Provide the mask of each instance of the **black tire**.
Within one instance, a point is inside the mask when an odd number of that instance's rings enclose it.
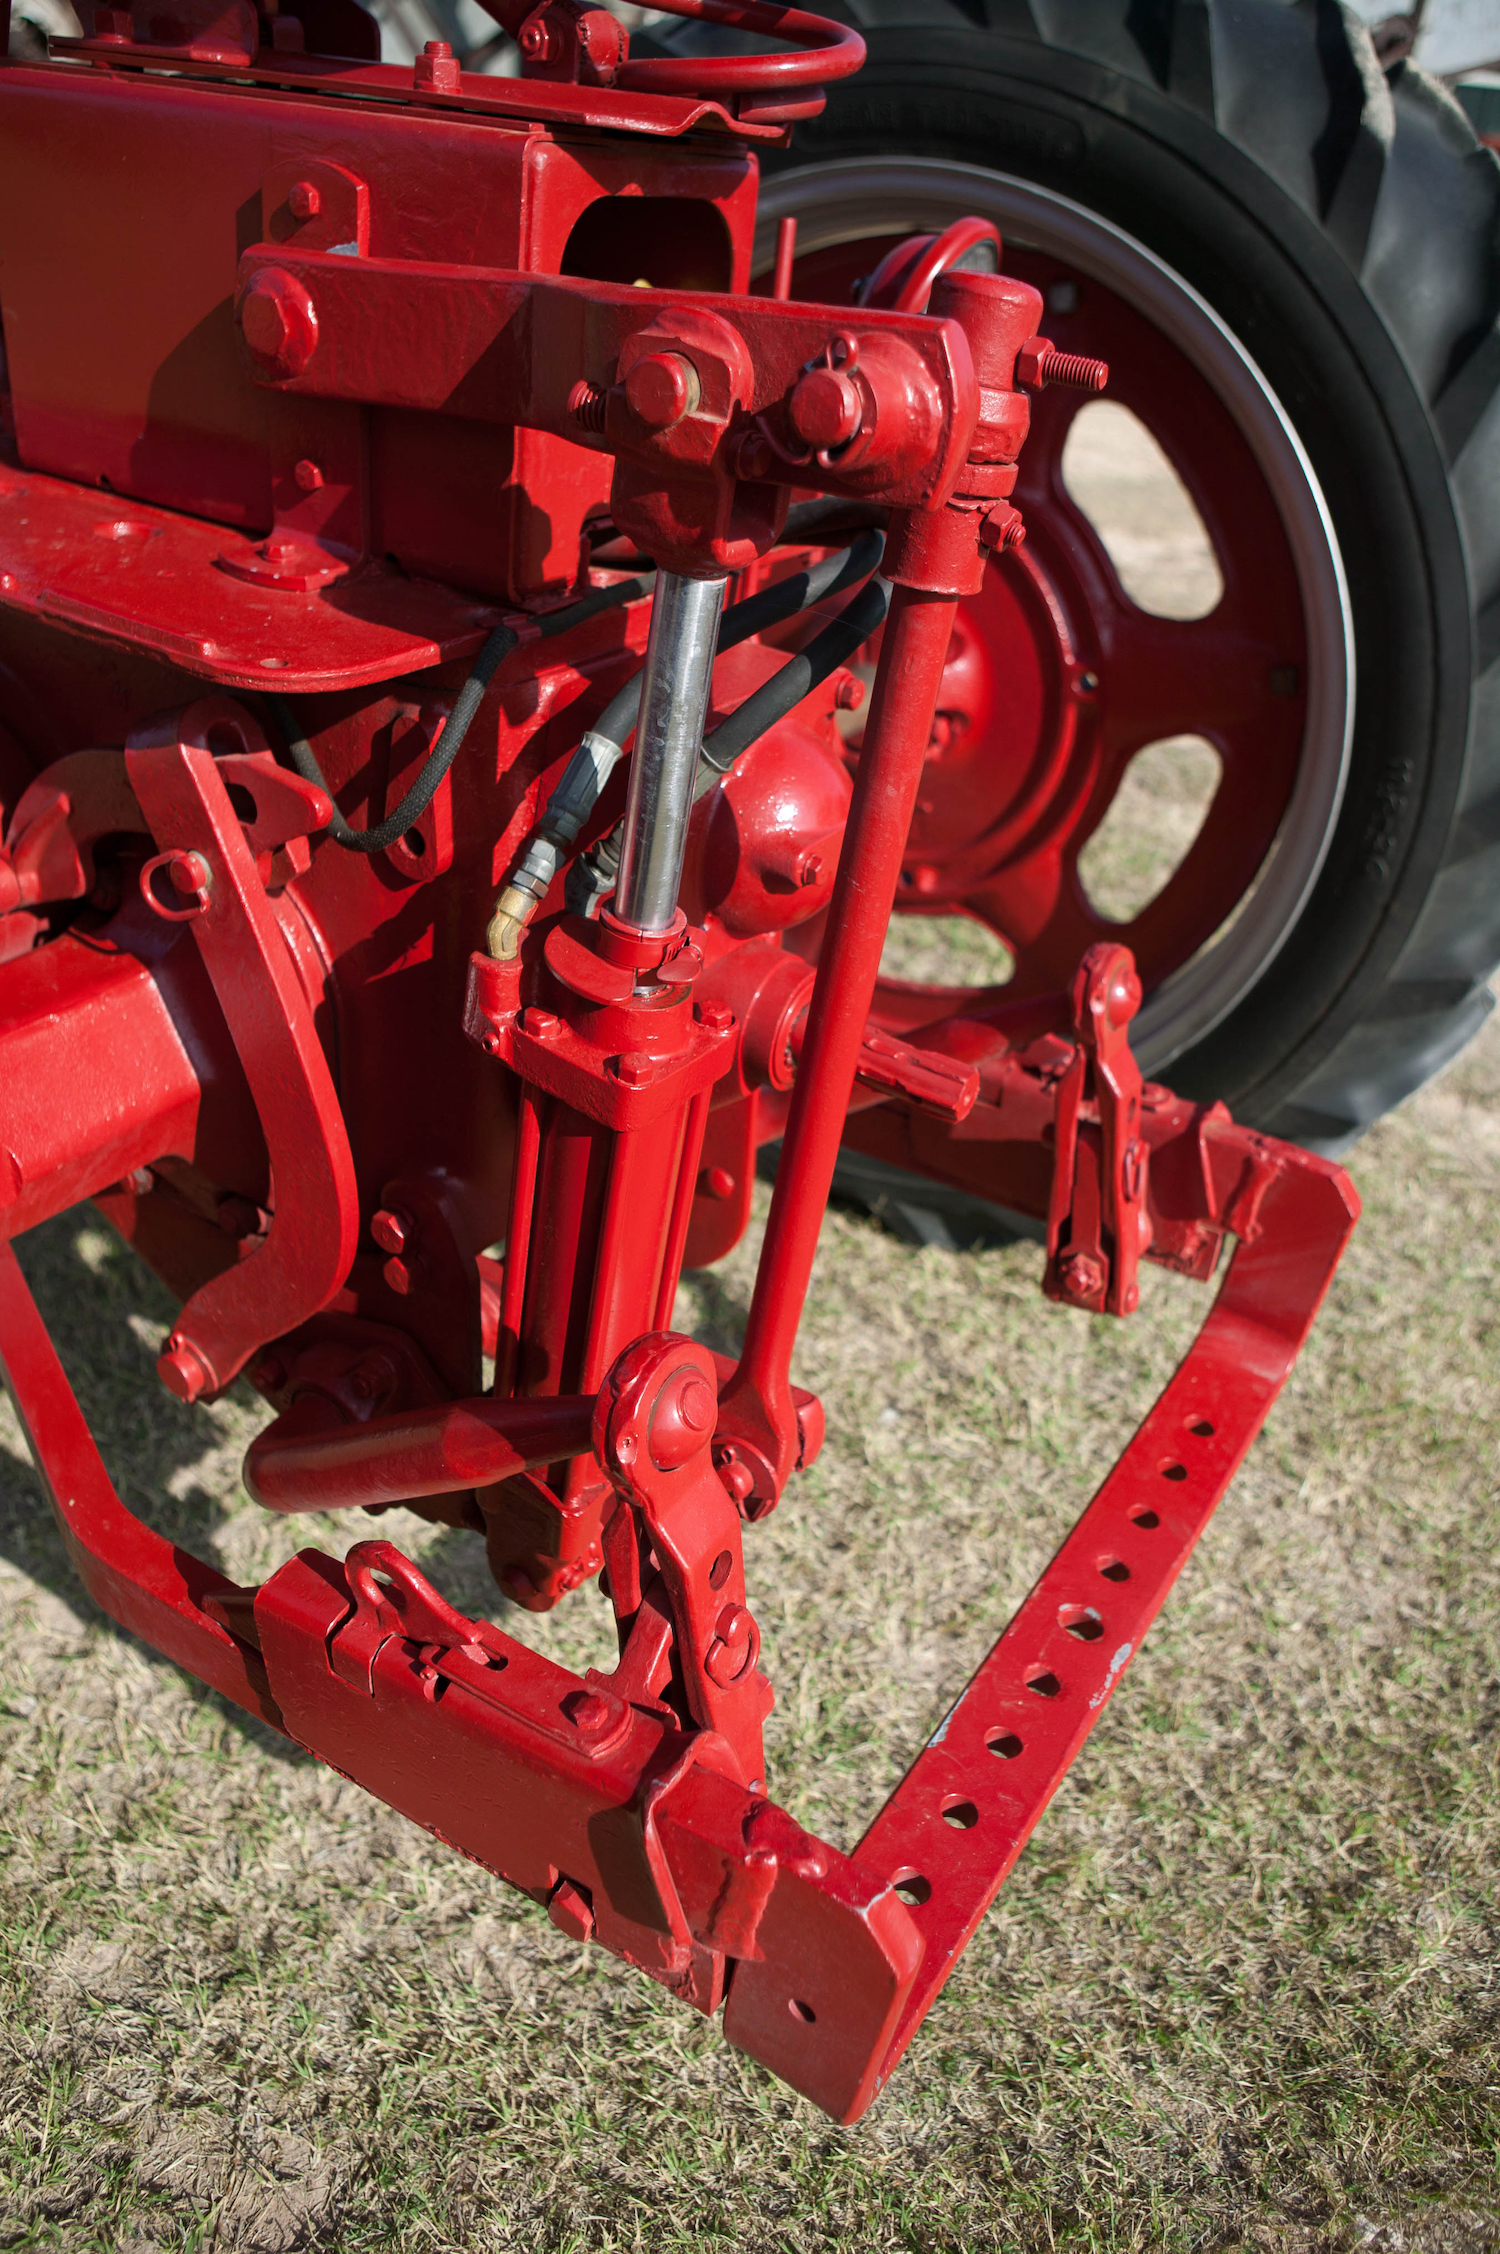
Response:
[[[1224,1021],[1174,1060],[1168,1077],[1184,1093],[1225,1098],[1243,1119],[1332,1153],[1458,1054],[1492,1007],[1486,984],[1500,954],[1500,166],[1440,84],[1406,64],[1382,74],[1365,27],[1326,0],[851,0],[835,7],[865,32],[870,58],[767,172],[859,157],[944,157],[1012,175],[1064,196],[1125,230],[1203,296],[1258,365],[1304,445],[1328,503],[1348,577],[1358,688],[1345,795],[1319,880],[1266,973]]]

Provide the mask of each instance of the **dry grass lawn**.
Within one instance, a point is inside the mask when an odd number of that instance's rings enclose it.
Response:
[[[1490,1030],[1449,1075],[1371,1133],[1352,1158],[1367,1214],[1304,1361],[1164,1614],[888,2093],[857,2129],[837,2130],[651,1985],[557,1935],[542,1913],[119,1634],[81,1599],[11,1421],[0,1430],[0,2247],[210,2254],[734,2249],[736,2254],[983,2254],[1064,2247],[1426,2250],[1500,2249],[1500,1458],[1497,1454],[1500,1031]],[[829,1215],[798,1365],[828,1405],[828,1449],[747,1550],[779,1703],[768,1732],[773,1789],[804,1821],[849,1845],[1071,1521],[1202,1317],[1204,1295],[1153,1271],[1138,1318],[1115,1326],[1043,1306],[1035,1246],[957,1255],[902,1246],[860,1218]],[[132,1507],[242,1580],[262,1575],[305,1539],[342,1552],[368,1523],[267,1521],[239,1489],[238,1461],[264,1410],[244,1391],[197,1412],[170,1401],[151,1374],[170,1306],[96,1220],[79,1213],[25,1240],[21,1253],[111,1468]],[[382,1522],[461,1607],[496,1609],[478,1543],[401,1517]],[[718,1272],[685,1283],[679,1318],[717,1343],[735,1341],[753,1273],[754,1237]],[[505,1622],[579,1664],[607,1653],[607,1606],[588,1590],[548,1620]]]

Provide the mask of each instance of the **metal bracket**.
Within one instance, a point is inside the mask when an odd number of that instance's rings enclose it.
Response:
[[[126,749],[128,777],[162,855],[193,866],[202,903],[190,924],[246,1074],[270,1154],[274,1205],[269,1232],[253,1255],[208,1281],[187,1302],[157,1366],[165,1384],[189,1402],[224,1389],[260,1345],[295,1328],[327,1304],[347,1276],[359,1239],[358,1193],[347,1133],[310,1004],[258,872],[256,858],[210,740],[227,734],[241,745],[240,782],[253,792],[258,773],[249,760],[268,749],[250,714],[229,698],[210,698],[134,734]],[[290,790],[294,779],[275,769],[276,801],[251,810],[252,835],[267,852],[288,817],[310,828],[306,799]]]
[[[1152,1236],[1146,1202],[1148,1149],[1139,1135],[1142,1076],[1129,1047],[1128,1026],[1140,1005],[1142,991],[1129,949],[1102,944],[1089,949],[1073,982],[1072,1001],[1077,1048],[1056,1089],[1053,1183],[1043,1290],[1049,1298],[1096,1313],[1131,1314],[1139,1304],[1138,1264]]]

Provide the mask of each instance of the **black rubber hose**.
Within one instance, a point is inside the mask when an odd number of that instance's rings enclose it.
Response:
[[[818,541],[820,535],[845,535],[857,529],[886,526],[891,513],[889,505],[838,497],[821,497],[791,505],[778,545],[789,545]]]
[[[850,546],[818,563],[773,583],[723,612],[716,649],[721,653],[867,578],[879,563],[883,550],[883,534],[874,527],[864,530]],[[637,672],[625,683],[592,726],[591,733],[621,745],[635,725],[641,690],[641,674]]]
[[[514,626],[500,625],[487,638],[426,761],[399,806],[376,827],[360,830],[352,829],[335,802],[328,832],[341,847],[368,855],[388,850],[420,819],[455,760],[493,676],[521,638]],[[598,591],[537,621],[540,638],[551,638],[603,611],[640,597],[650,584],[649,578],[638,578]],[[333,797],[289,699],[271,692],[266,698],[282,731],[292,765],[302,777]]]
[[[883,625],[891,593],[889,583],[874,577],[836,619],[735,710],[703,743],[695,781],[694,801],[705,795],[756,738],[767,731]],[[590,916],[611,888],[618,868],[623,838],[623,820],[574,863],[568,879],[567,905],[576,911]]]
[[[891,591],[889,583],[876,577],[853,599],[844,612],[737,707],[704,741],[694,795],[702,797],[733,765],[750,744],[772,727],[880,628],[885,618]]]

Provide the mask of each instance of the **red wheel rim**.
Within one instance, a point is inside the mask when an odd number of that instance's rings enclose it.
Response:
[[[1016,496],[1028,523],[1027,545],[992,562],[981,594],[963,604],[896,905],[908,915],[972,915],[1003,939],[1016,961],[1008,984],[982,990],[882,983],[877,1006],[890,1024],[908,1029],[947,1014],[1064,995],[1081,955],[1099,939],[1122,941],[1133,949],[1149,992],[1208,944],[1253,886],[1290,805],[1306,728],[1307,632],[1295,556],[1264,471],[1228,406],[1184,352],[1118,292],[1047,254],[1006,246],[1005,266],[1056,302],[1062,284],[1081,297],[1065,345],[1109,360],[1109,398],[1130,409],[1156,438],[1195,504],[1217,556],[1224,593],[1204,618],[1164,618],[1130,601],[1100,537],[1062,480],[1063,447],[1083,396],[1052,388],[1036,398]],[[1146,745],[1191,732],[1218,752],[1221,779],[1193,844],[1161,889],[1132,919],[1114,922],[1089,900],[1078,859],[1111,810],[1132,760]],[[794,295],[838,303],[900,237],[872,236],[808,255],[795,269]]]

